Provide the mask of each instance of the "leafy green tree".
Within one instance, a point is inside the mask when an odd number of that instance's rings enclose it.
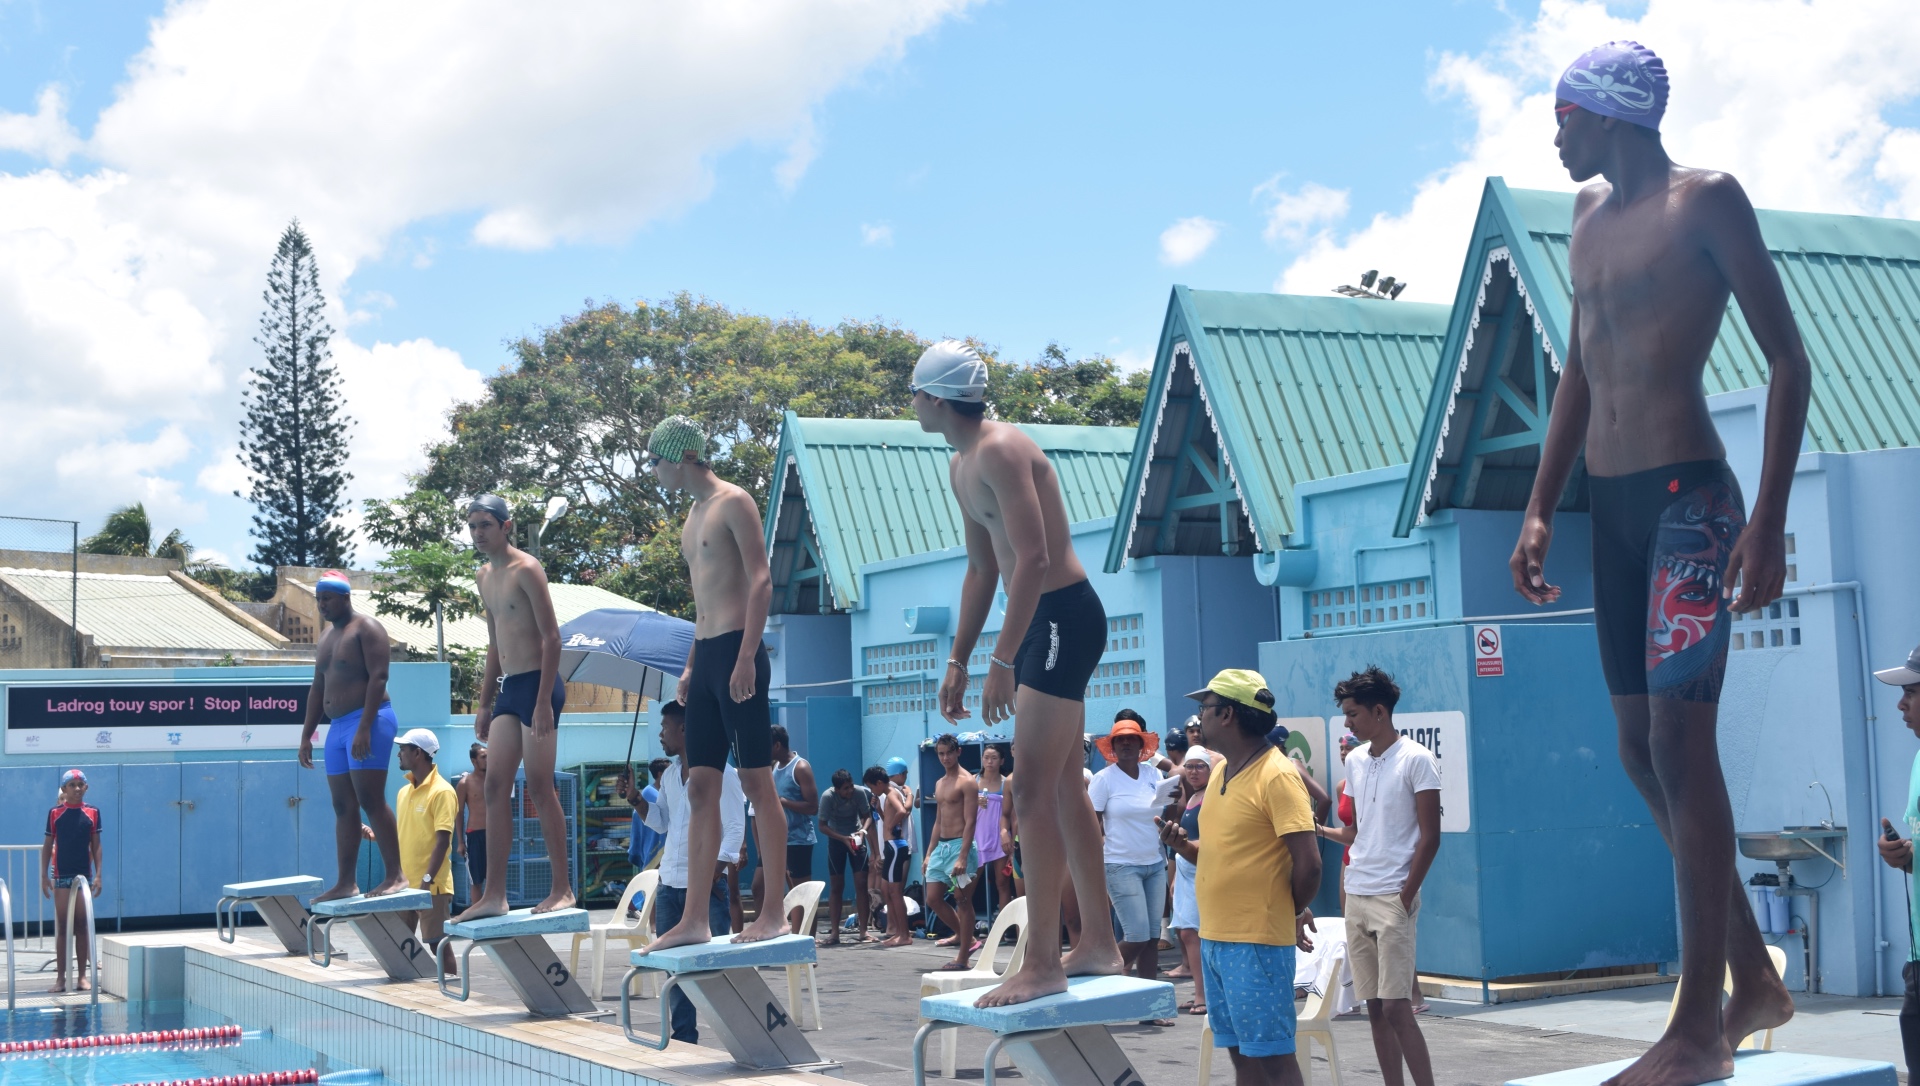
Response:
[[[346,527],[340,521],[343,488],[348,481],[346,433],[352,422],[344,410],[338,374],[329,357],[331,329],[324,316],[325,303],[312,246],[296,220],[283,232],[269,270],[257,343],[263,351],[263,363],[249,372],[239,458],[253,477],[248,498],[256,507],[253,524],[258,544],[250,559],[261,566],[343,566],[352,563],[352,548]]]
[[[151,556],[151,522],[143,503],[135,503],[116,510],[108,515],[99,532],[82,540],[80,548],[83,553],[145,557]]]
[[[700,421],[716,439],[708,457],[716,473],[748,490],[763,506],[774,477],[779,429],[787,408],[804,417],[910,418],[909,377],[927,341],[891,323],[847,321],[831,328],[734,312],[719,304],[684,293],[658,303],[592,305],[541,333],[510,345],[516,364],[488,379],[486,396],[453,409],[448,439],[431,447],[417,488],[452,498],[491,491],[507,497],[523,530],[532,530],[547,495],[565,494],[573,508],[542,540],[539,556],[555,580],[597,584],[670,613],[692,614],[676,530],[688,504],[683,496],[666,493],[642,467],[651,427],[668,414],[686,414]],[[985,349],[996,416],[1010,421],[1136,425],[1147,382],[1144,374],[1122,377],[1110,358],[1071,359],[1066,349],[1052,344],[1033,366],[1004,362]]]

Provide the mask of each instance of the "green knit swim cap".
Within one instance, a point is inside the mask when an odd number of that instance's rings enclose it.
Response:
[[[696,461],[704,460],[707,441],[706,435],[692,419],[681,415],[672,415],[661,421],[651,433],[648,444],[648,452],[664,460],[679,463],[689,451],[694,452]]]

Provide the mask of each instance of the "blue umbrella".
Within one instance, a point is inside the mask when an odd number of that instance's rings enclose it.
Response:
[[[610,687],[660,699],[669,678],[676,682],[684,669],[694,641],[694,623],[655,611],[604,607],[581,615],[560,628],[562,651],[558,674],[562,680]],[[636,734],[639,715],[637,706],[633,730]],[[629,762],[634,738],[630,733]]]

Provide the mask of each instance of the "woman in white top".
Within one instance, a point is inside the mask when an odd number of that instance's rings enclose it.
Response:
[[[1122,718],[1096,744],[1111,764],[1095,775],[1089,785],[1089,798],[1102,823],[1107,887],[1121,929],[1120,948],[1128,971],[1145,979],[1158,979],[1159,923],[1167,891],[1167,870],[1155,820],[1161,809],[1155,798],[1162,776],[1144,760],[1157,750],[1159,737],[1135,720]],[[1173,1025],[1171,1018],[1155,1024]]]

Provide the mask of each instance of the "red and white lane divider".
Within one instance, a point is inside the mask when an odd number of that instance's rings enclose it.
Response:
[[[319,1071],[311,1069],[301,1069],[288,1071],[260,1072],[234,1075],[158,1081],[136,1084],[136,1086],[297,1086],[317,1083],[321,1081]]]
[[[243,1028],[236,1024],[218,1026],[141,1032],[41,1039],[25,1041],[0,1042],[0,1055],[100,1049],[140,1045],[180,1044],[204,1046],[209,1042],[220,1044],[238,1043],[243,1037]]]

